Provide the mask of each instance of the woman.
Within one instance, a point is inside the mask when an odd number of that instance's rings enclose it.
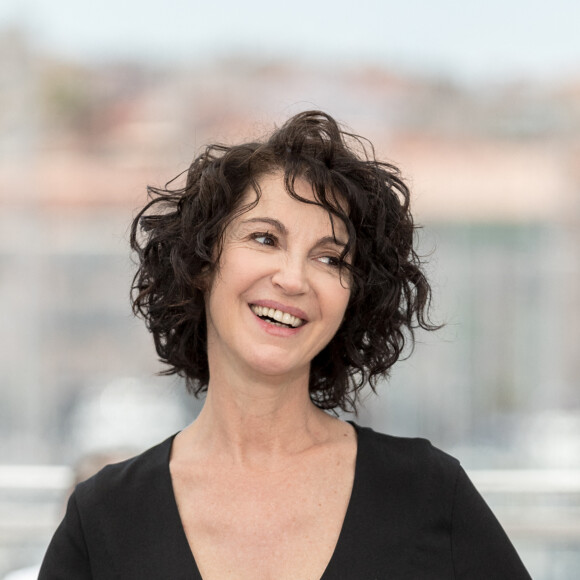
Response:
[[[413,247],[414,226],[409,209],[409,193],[395,167],[375,160],[362,140],[341,130],[332,118],[321,112],[304,112],[292,118],[265,141],[229,147],[211,146],[191,164],[184,189],[150,189],[151,200],[132,223],[132,246],[141,260],[134,282],[133,306],[145,319],[167,373],[180,373],[193,393],[208,392],[200,417],[183,431],[135,459],[109,467],[77,487],[46,555],[39,579],[67,578],[180,579],[448,579],[517,579],[530,578],[503,531],[456,461],[423,440],[394,438],[340,420],[326,411],[354,409],[362,386],[386,376],[417,326],[433,329],[427,318],[430,290]]]

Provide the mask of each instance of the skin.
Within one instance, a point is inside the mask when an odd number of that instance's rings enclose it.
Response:
[[[331,340],[342,322],[351,292],[346,281],[335,264],[348,234],[342,223],[334,222],[335,242],[330,218],[323,208],[294,200],[286,193],[280,172],[260,179],[262,196],[257,206],[234,220],[226,229],[222,256],[206,297],[210,381],[205,406],[196,421],[178,435],[174,441],[170,465],[174,491],[185,533],[204,580],[221,579],[320,579],[334,551],[352,490],[356,452],[356,436],[352,427],[313,406],[307,393],[311,359]],[[295,328],[284,328],[262,321],[249,307],[257,302],[299,315],[306,322]],[[296,181],[297,194],[313,200],[312,188],[305,180]],[[246,193],[246,202],[254,198],[254,191]]]

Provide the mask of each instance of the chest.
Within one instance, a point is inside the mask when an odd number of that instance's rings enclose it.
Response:
[[[209,467],[202,471],[185,473],[178,470],[172,475],[175,495],[183,528],[193,555],[204,580],[236,578],[241,580],[258,578],[282,580],[295,578],[319,580],[332,556],[342,528],[352,489],[354,476],[354,461],[335,461],[322,458],[317,461],[277,473],[250,473]]]

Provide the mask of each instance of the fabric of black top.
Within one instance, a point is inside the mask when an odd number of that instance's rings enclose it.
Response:
[[[358,439],[354,484],[342,529],[334,552],[321,580],[522,580],[530,578],[507,536],[456,460],[422,439],[411,439],[388,436],[355,425]],[[38,580],[112,580],[202,580],[188,544],[174,497],[169,468],[172,437],[133,459],[107,467],[91,478],[77,486],[69,501],[66,514],[55,534],[45,556]]]

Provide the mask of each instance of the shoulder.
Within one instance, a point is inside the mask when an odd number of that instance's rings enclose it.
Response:
[[[419,578],[452,577],[472,580],[493,578],[530,579],[506,535],[488,507],[471,483],[457,459],[438,449],[425,439],[389,436],[354,424],[358,438],[358,449],[353,508],[350,512],[354,522],[351,544],[365,538],[357,546],[357,553],[366,553],[369,562],[379,553],[389,554],[384,566],[393,566],[396,561],[407,570],[414,570],[407,577]]]
[[[113,510],[121,506],[125,507],[135,501],[140,501],[155,493],[160,486],[170,485],[170,478],[168,466],[172,443],[174,435],[161,443],[130,459],[114,464],[108,465],[93,476],[77,485],[75,489],[75,495],[80,511],[95,509],[100,511],[108,506]]]
[[[77,485],[70,499],[65,517],[54,537],[46,557],[46,572],[41,578],[57,578],[52,570],[65,570],[58,578],[157,578],[166,577],[160,568],[166,568],[181,559],[188,560],[188,553],[183,546],[179,516],[173,495],[169,463],[173,436],[162,443],[131,459],[106,467],[89,479]],[[169,573],[172,578],[181,576]]]
[[[402,469],[423,470],[429,467],[443,472],[447,471],[456,475],[459,468],[459,461],[455,458],[434,446],[425,438],[412,438],[393,436],[377,432],[368,427],[362,427],[353,423],[359,440],[359,450],[371,460],[380,463],[387,463],[390,468],[397,467]]]
[[[358,438],[358,447],[357,468],[366,485],[388,489],[394,493],[401,494],[407,497],[428,499],[438,497],[440,502],[450,509],[461,468],[459,461],[431,444],[428,440],[421,438],[409,438],[392,436],[376,432],[372,429],[354,424]]]

